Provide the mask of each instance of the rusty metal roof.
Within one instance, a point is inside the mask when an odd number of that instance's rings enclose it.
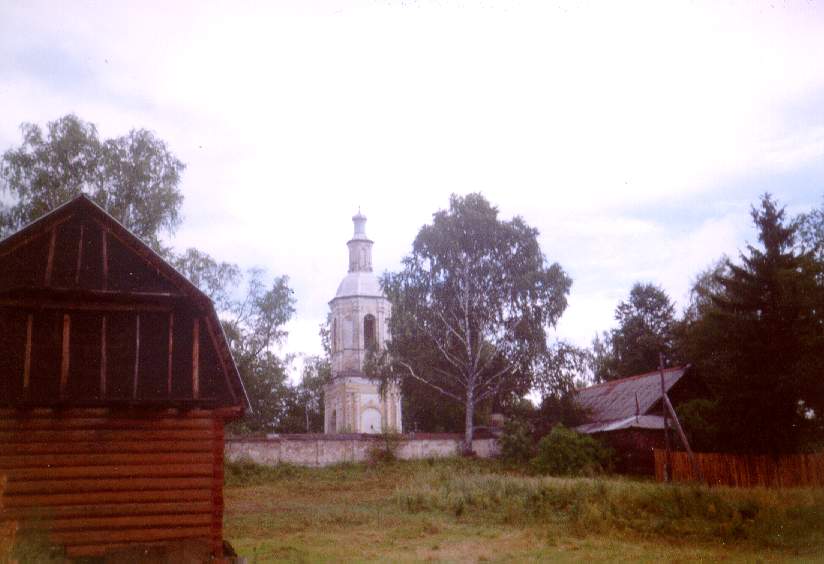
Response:
[[[660,370],[617,380],[613,380],[576,391],[576,403],[587,411],[587,420],[591,423],[600,423],[620,420],[639,415],[649,415],[649,411],[661,397]],[[665,388],[667,392],[681,379],[688,370],[689,366],[664,369]]]
[[[587,423],[573,428],[580,433],[590,434],[614,431],[633,428],[638,429],[643,429],[660,430],[664,429],[664,421],[662,416],[658,415],[641,415],[637,417],[634,416],[606,422]]]

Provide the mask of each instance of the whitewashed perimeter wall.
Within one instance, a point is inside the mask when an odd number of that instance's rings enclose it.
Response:
[[[367,460],[370,447],[380,448],[383,443],[374,436],[370,437],[345,435],[290,435],[292,436],[226,438],[225,455],[229,461],[248,460],[259,464],[270,465],[285,463],[303,466],[320,467],[346,462],[361,462]],[[440,437],[431,435],[426,437],[406,437],[400,441],[396,454],[399,459],[422,459],[454,456],[459,455],[462,441],[459,435],[447,435]],[[473,440],[473,449],[478,457],[487,458],[499,455],[499,445],[495,438],[481,438]]]

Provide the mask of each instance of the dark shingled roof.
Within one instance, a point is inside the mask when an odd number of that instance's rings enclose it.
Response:
[[[576,391],[576,403],[587,411],[587,418],[590,423],[599,423],[615,421],[638,415],[648,415],[650,410],[661,397],[660,370],[595,385]],[[689,366],[664,369],[665,388],[667,392],[681,379],[688,370]]]

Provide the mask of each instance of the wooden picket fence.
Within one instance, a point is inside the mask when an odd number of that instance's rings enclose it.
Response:
[[[711,485],[722,485],[736,487],[753,487],[758,486],[779,488],[786,487],[824,487],[824,453],[777,456],[724,454],[720,453],[695,453],[696,458],[705,481]],[[673,481],[682,482],[699,481],[687,452],[670,452],[669,458],[670,474]],[[664,482],[664,465],[667,455],[664,449],[654,449],[656,479]]]

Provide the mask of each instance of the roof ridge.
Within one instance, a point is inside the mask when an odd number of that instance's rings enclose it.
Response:
[[[576,391],[581,391],[607,385],[613,385],[624,382],[640,379],[642,378],[660,374],[660,369],[655,370],[618,379],[610,380],[591,385],[584,388],[577,388]],[[665,368],[663,372],[671,372],[685,370],[691,367],[690,363],[685,365]]]

